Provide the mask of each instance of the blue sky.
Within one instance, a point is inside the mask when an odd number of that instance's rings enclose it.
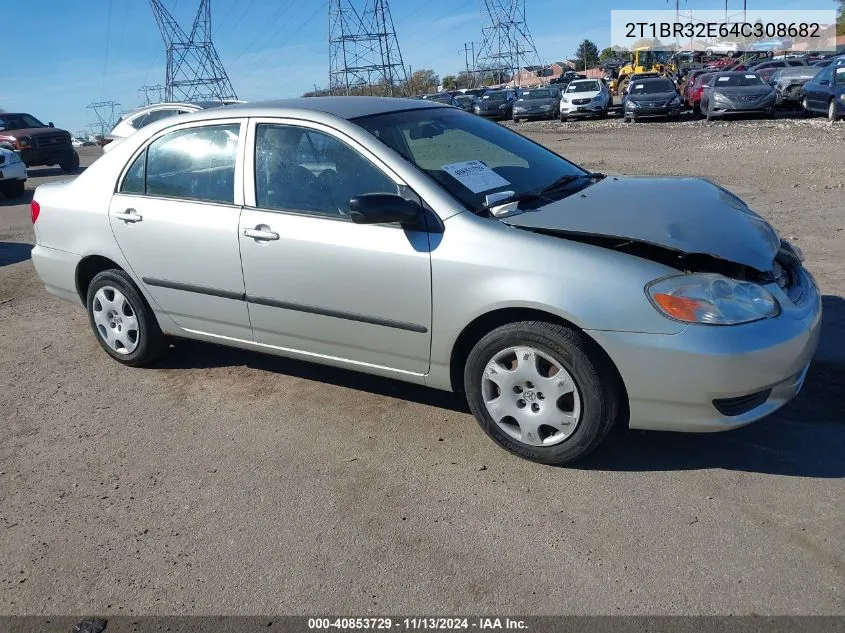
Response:
[[[164,83],[165,53],[148,1],[144,0],[35,0],[25,3],[5,0],[3,23],[16,25],[4,30],[4,50],[20,52],[6,57],[0,87],[0,108],[27,112],[75,132],[94,120],[85,105],[98,100],[115,100],[128,110],[142,102],[137,90],[141,85]],[[323,0],[212,0],[212,16],[216,46],[239,97],[248,100],[296,96],[309,89],[328,84],[328,17]],[[442,76],[464,68],[463,42],[480,41],[479,0],[391,0],[391,9],[406,67],[432,68]],[[579,40],[590,38],[601,48],[609,44],[611,9],[672,9],[666,0],[637,0],[636,7],[621,0],[594,0],[586,4],[556,0],[527,0],[527,21],[542,61],[549,62],[571,56]],[[832,9],[833,0],[768,0],[753,7],[759,9]],[[164,0],[178,21],[188,30],[199,0]],[[708,0],[686,0],[681,8],[724,9],[724,2]],[[741,8],[741,0],[729,0],[730,8]]]

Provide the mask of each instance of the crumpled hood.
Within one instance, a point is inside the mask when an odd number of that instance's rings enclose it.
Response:
[[[517,227],[541,229],[577,235],[590,235],[628,239],[653,244],[688,254],[704,254],[752,267],[763,273],[771,270],[774,258],[780,247],[780,238],[771,226],[733,194],[704,179],[673,177],[607,177],[581,191],[541,207],[500,219],[504,223]]]

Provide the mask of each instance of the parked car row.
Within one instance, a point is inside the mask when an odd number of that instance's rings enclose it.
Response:
[[[736,112],[759,112],[772,115],[776,107],[792,107],[800,105],[806,114],[817,113],[827,114],[830,121],[845,115],[845,102],[842,97],[845,80],[845,57],[838,57],[808,65],[802,60],[782,60],[768,61],[742,70],[718,71],[699,69],[690,71],[679,91],[684,104],[696,113],[709,118]]]

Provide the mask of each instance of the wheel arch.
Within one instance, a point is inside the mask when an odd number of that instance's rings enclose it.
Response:
[[[88,255],[80,260],[76,267],[75,280],[77,292],[84,306],[87,302],[87,293],[91,282],[98,273],[111,269],[115,269],[127,272],[124,268],[109,258],[99,255]]]
[[[486,335],[497,328],[510,323],[525,321],[539,321],[553,323],[586,335],[614,372],[622,393],[623,415],[627,422],[628,402],[628,395],[624,380],[612,359],[600,344],[576,324],[556,314],[535,308],[515,307],[507,307],[490,311],[475,318],[460,332],[453,345],[450,357],[450,380],[452,391],[459,393],[464,393],[463,375],[465,363],[473,347]]]

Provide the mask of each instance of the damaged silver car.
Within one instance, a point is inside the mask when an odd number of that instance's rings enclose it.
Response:
[[[232,106],[169,119],[144,127],[94,163],[73,182],[41,184],[31,206],[37,244],[31,257],[48,291],[86,307],[93,334],[110,357],[129,366],[152,364],[174,338],[189,338],[331,365],[462,393],[484,431],[501,446],[522,457],[549,464],[569,463],[592,451],[615,425],[674,431],[718,431],[742,426],[772,413],[799,393],[817,344],[821,319],[821,298],[799,252],[735,195],[708,181],[691,178],[622,178],[587,171],[509,129],[453,108],[417,100],[332,97]]]

